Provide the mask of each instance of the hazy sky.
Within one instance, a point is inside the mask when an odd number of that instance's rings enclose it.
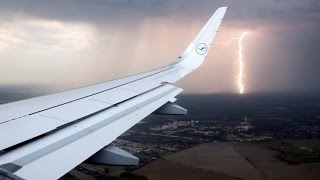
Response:
[[[320,90],[320,0],[196,0],[62,0],[0,0],[0,85],[44,85],[59,89],[65,89],[83,86],[132,74],[165,65],[176,59],[189,43],[216,9],[221,6],[229,6],[227,13],[215,42],[224,41],[245,31],[250,32],[244,41],[245,53],[245,85],[247,92],[270,91],[315,91]],[[237,92],[236,77],[238,66],[236,59],[237,46],[234,42],[230,47],[214,46],[203,66],[198,70],[177,84],[189,93]]]

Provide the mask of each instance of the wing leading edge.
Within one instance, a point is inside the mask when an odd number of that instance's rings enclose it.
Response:
[[[138,122],[164,105],[175,100],[175,96],[183,90],[171,84],[191,73],[202,64],[211,46],[226,11],[228,7],[220,7],[213,15],[180,57],[174,63],[155,70],[111,81],[47,96],[11,103],[0,106],[0,136],[8,138],[2,138],[0,144],[0,177],[10,177],[14,179],[57,179],[113,141],[119,136]]]

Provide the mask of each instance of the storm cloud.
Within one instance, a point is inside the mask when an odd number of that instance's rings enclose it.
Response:
[[[249,92],[272,91],[315,91],[320,90],[320,80],[319,76],[320,58],[319,44],[320,38],[320,2],[316,0],[270,0],[266,1],[238,0],[201,0],[197,1],[187,0],[59,0],[52,1],[46,0],[30,0],[26,1],[6,0],[1,0],[0,11],[0,69],[2,73],[0,84],[43,84],[68,88],[77,87],[123,76],[164,65],[174,60],[184,49],[212,13],[220,6],[228,6],[229,8],[216,41],[224,41],[245,31],[249,31],[249,36],[245,41],[246,75],[245,84]],[[235,45],[225,48],[215,45],[203,67],[178,84],[191,93],[236,92],[235,80],[237,71]]]

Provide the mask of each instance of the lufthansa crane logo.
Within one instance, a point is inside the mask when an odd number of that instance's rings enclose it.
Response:
[[[197,45],[196,50],[197,54],[202,55],[203,55],[207,52],[208,48],[206,44],[205,43],[201,43]]]

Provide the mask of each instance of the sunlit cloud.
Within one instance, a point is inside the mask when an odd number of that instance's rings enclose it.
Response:
[[[0,42],[0,53],[5,51],[7,47],[7,44]]]
[[[42,48],[59,51],[79,51],[89,46],[94,38],[94,28],[86,24],[74,23],[68,23],[59,21],[42,19],[18,19],[12,22],[5,22],[1,23],[0,28],[0,49],[2,52],[10,50],[14,48],[25,49],[35,51],[42,51],[41,47]]]

